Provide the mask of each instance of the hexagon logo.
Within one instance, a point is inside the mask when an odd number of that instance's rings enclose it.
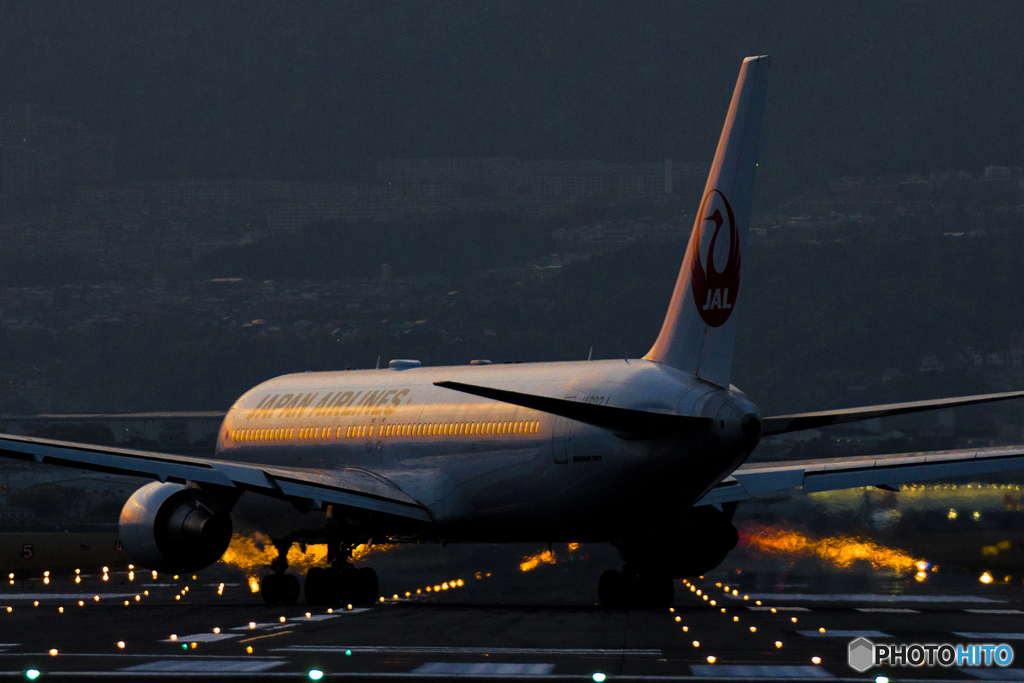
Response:
[[[850,642],[848,648],[848,663],[850,667],[859,672],[863,672],[872,667],[874,663],[874,644],[865,638],[861,637]]]

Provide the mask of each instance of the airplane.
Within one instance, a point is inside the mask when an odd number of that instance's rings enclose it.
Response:
[[[767,417],[730,380],[740,290],[741,250],[749,222],[769,62],[767,55],[744,59],[667,313],[652,349],[640,359],[500,364],[477,360],[465,366],[425,367],[417,360],[392,360],[386,369],[295,373],[271,379],[243,394],[224,416],[213,458],[199,458],[0,434],[0,455],[31,461],[154,478],[128,499],[119,517],[121,543],[135,564],[158,571],[193,572],[219,560],[234,531],[259,532],[271,539],[279,552],[259,590],[269,604],[294,604],[303,590],[309,605],[370,604],[379,598],[377,575],[371,567],[354,568],[350,553],[356,545],[386,542],[585,542],[613,544],[623,558],[623,569],[605,571],[597,589],[601,604],[612,608],[670,606],[676,579],[700,575],[719,565],[738,542],[732,518],[739,502],[767,492],[800,487],[807,491],[874,486],[1024,468],[1024,447],[998,448],[745,464],[762,437],[846,422],[1023,397],[1022,391]],[[287,549],[305,541],[328,543],[328,566],[309,569],[303,583],[287,572]]]

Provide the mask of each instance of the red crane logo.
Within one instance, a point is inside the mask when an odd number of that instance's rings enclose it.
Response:
[[[718,189],[712,189],[705,196],[702,202],[699,215],[703,217],[699,231],[691,246],[692,252],[691,285],[694,301],[701,319],[710,327],[719,327],[727,321],[733,310],[738,291],[740,275],[740,240],[732,208],[726,197]],[[720,271],[716,269],[714,258],[717,242],[722,228],[727,222],[728,226],[729,249],[724,268]],[[713,223],[713,231],[706,253],[706,261],[702,263],[701,248],[705,231],[711,229]]]

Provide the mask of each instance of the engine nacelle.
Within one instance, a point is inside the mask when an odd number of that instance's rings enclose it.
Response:
[[[221,557],[229,545],[232,534],[232,525],[229,512],[213,512],[199,502],[193,489],[180,484],[152,482],[139,489],[128,499],[121,512],[119,523],[121,542],[134,563],[152,570],[175,572],[195,571],[213,564]]]

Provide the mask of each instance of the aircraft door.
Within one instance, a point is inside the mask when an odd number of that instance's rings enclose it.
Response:
[[[563,464],[568,462],[569,454],[573,447],[573,441],[576,430],[579,424],[577,421],[562,417],[558,417],[555,421],[552,436],[552,449],[553,459],[555,463]]]

